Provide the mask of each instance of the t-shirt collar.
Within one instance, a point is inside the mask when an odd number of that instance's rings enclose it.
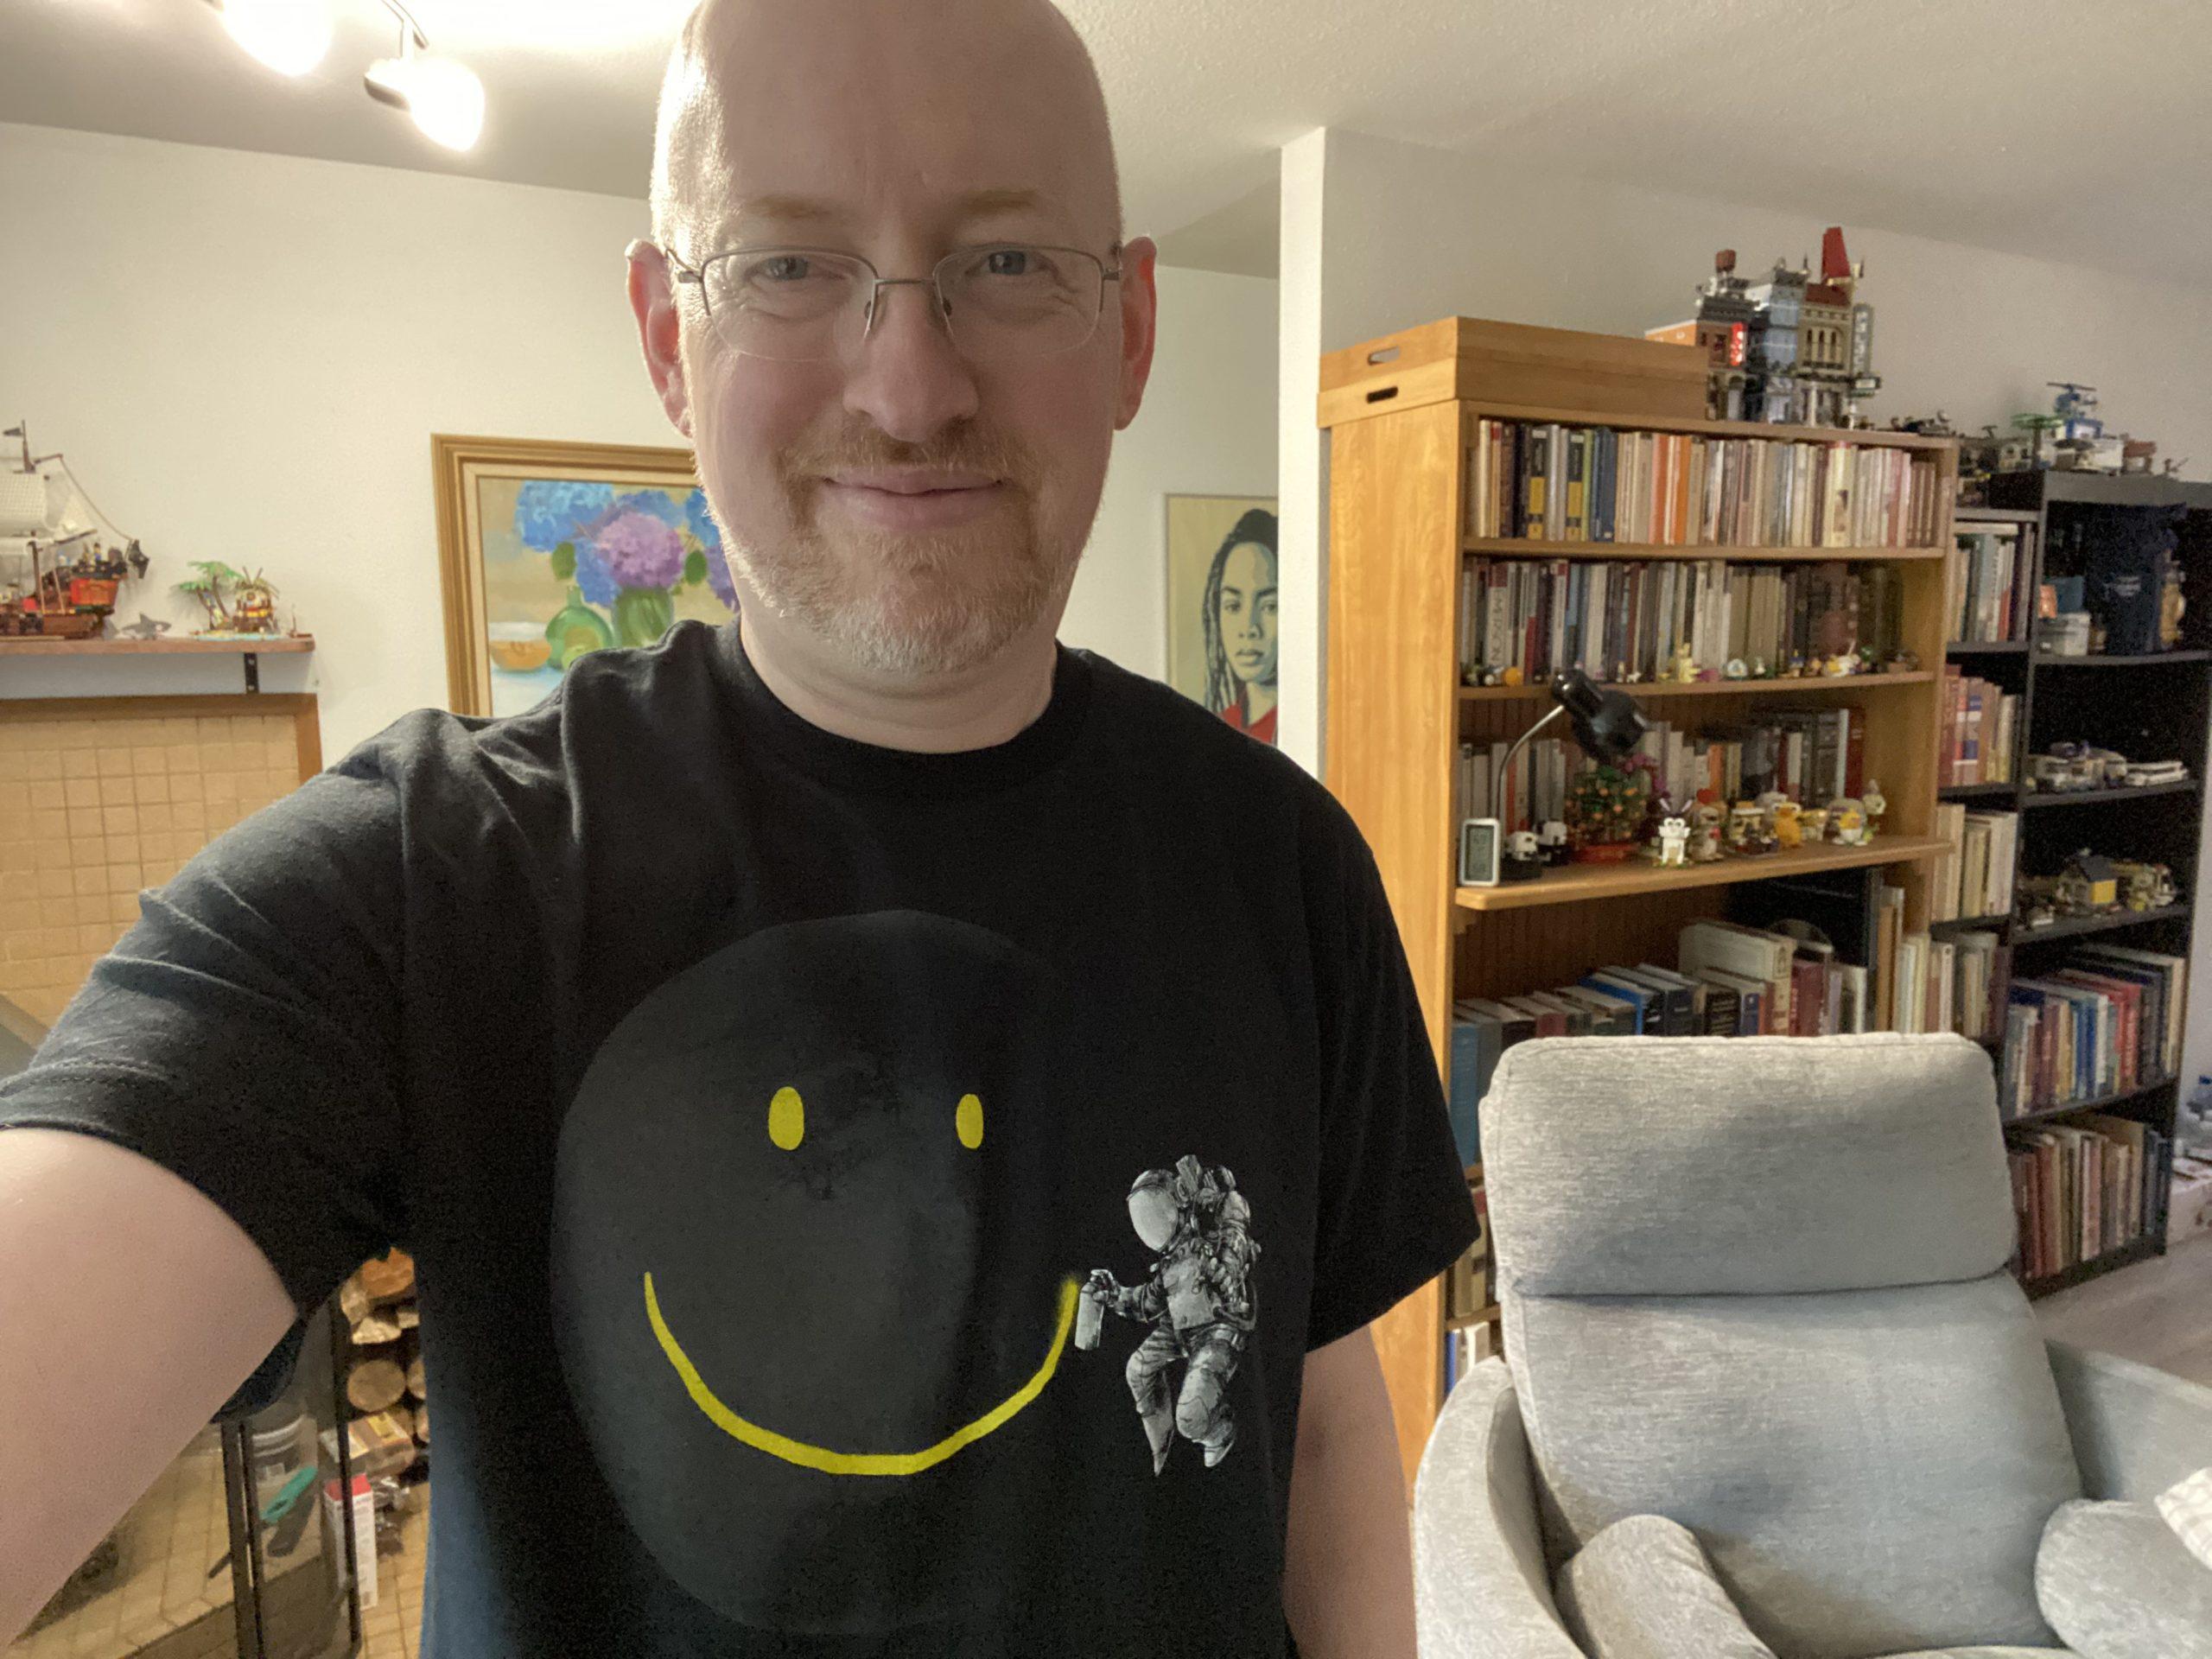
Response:
[[[1039,774],[1063,757],[1081,731],[1090,706],[1094,676],[1085,654],[1057,644],[1053,685],[1046,708],[1031,724],[1005,742],[978,749],[950,753],[920,753],[871,744],[826,731],[789,709],[762,680],[747,652],[736,620],[719,628],[721,649],[717,653],[748,734],[763,740],[795,768],[833,786],[869,792],[903,792],[944,798],[988,794],[1015,786]]]

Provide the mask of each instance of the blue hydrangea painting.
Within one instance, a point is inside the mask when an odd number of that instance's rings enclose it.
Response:
[[[474,479],[480,537],[484,627],[490,666],[491,715],[524,712],[542,700],[575,660],[594,649],[651,645],[681,619],[726,623],[737,603],[714,522],[700,490],[565,478],[526,478],[480,474]]]

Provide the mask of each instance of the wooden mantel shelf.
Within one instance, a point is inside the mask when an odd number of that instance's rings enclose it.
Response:
[[[1758,856],[1731,856],[1713,862],[1662,867],[1640,860],[1610,865],[1569,865],[1532,880],[1490,887],[1461,886],[1456,889],[1455,902],[1460,912],[1493,912],[1643,895],[1660,892],[1763,880],[1821,871],[1911,861],[1936,856],[1949,845],[1941,837],[1886,836],[1866,846],[1826,845]]]
[[[314,650],[313,636],[270,636],[264,639],[80,639],[27,636],[0,637],[0,653],[31,656],[99,656],[131,654],[227,655],[302,653]]]

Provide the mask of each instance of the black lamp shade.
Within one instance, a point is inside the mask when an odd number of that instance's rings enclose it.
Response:
[[[1630,696],[1622,691],[1604,690],[1580,670],[1565,670],[1554,677],[1552,690],[1558,704],[1567,712],[1578,743],[1586,754],[1605,765],[1617,762],[1633,751],[1650,726]]]

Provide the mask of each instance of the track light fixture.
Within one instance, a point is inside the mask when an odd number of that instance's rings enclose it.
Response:
[[[455,60],[430,54],[423,31],[400,0],[379,0],[401,28],[397,56],[374,60],[364,75],[364,90],[378,101],[410,112],[418,128],[436,143],[458,150],[471,149],[481,133],[486,103],[483,86],[474,73]],[[279,73],[297,77],[315,68],[327,53],[334,30],[329,0],[208,0],[222,15],[226,30],[251,54]]]

